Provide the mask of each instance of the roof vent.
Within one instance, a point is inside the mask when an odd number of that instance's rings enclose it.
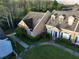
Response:
[[[71,17],[68,17],[68,25],[70,25],[70,27],[73,23],[75,19],[73,16],[69,16]]]

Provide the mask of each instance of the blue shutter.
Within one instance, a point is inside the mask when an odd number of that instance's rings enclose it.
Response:
[[[63,37],[63,33],[62,32],[60,37],[62,38]]]
[[[55,38],[57,38],[57,32],[54,32]]]
[[[77,41],[78,37],[76,37],[74,43],[74,45]]]
[[[69,39],[67,40],[71,40],[71,35],[69,35]]]

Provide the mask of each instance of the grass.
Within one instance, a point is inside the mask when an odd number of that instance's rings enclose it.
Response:
[[[35,44],[41,42],[50,41],[52,39],[46,39],[42,38],[39,40],[30,41],[27,37],[26,39],[22,39],[22,41],[30,45]]]
[[[79,52],[79,46],[75,45],[70,41],[69,41],[66,39],[64,39],[58,38],[55,42],[62,45],[75,51]]]
[[[51,45],[43,45],[45,46],[41,46],[33,48],[28,52],[29,53],[22,58],[24,59],[79,59],[79,57],[76,57],[65,51],[56,47],[52,47]]]

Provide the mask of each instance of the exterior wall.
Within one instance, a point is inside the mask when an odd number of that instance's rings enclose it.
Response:
[[[49,33],[53,36],[55,36],[57,39],[59,36],[59,30],[57,28],[52,26],[46,25],[47,31]]]
[[[74,42],[76,37],[78,37],[77,40],[79,41],[79,33],[77,32],[72,31],[60,28],[63,30],[60,32],[60,37],[62,32],[63,33],[62,36],[62,38],[66,38],[67,39],[72,40],[72,42]],[[54,31],[58,32],[58,37],[59,35],[59,31],[56,27],[48,25],[46,25],[47,31],[47,32],[51,34],[52,31],[52,37],[54,35]]]
[[[67,39],[67,40],[71,40],[71,35],[69,33],[61,32],[62,33],[61,37]]]
[[[48,21],[50,16],[51,16],[51,14],[48,10],[41,19],[39,23],[37,24],[33,30],[33,33],[35,36],[38,35],[44,31],[46,22]]]
[[[79,34],[78,32],[76,32],[64,29],[62,29],[62,32],[69,33],[71,36],[72,41],[74,41],[74,40],[77,34],[78,36]]]
[[[29,28],[24,22],[23,20],[17,25],[21,28],[24,28],[27,32],[30,36],[31,34],[31,32]]]
[[[19,22],[21,23],[18,24],[19,27],[26,29],[28,29],[28,27],[23,20]]]

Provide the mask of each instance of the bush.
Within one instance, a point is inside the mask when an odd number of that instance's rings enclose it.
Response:
[[[22,29],[24,28],[19,28],[19,26],[16,30],[16,36],[20,38],[26,38],[27,34],[26,30]]]
[[[30,44],[37,42],[43,41],[47,41],[51,40],[52,36],[46,32],[42,33],[39,35],[35,37],[32,36],[27,34],[27,32],[23,29],[18,27],[16,30],[16,36],[23,40],[25,42],[29,44],[32,43]]]
[[[51,40],[52,36],[49,34],[45,32],[43,33],[42,33],[39,35],[35,37],[33,37],[29,35],[27,35],[26,40],[27,42],[32,43],[32,44],[36,42],[47,41]]]
[[[44,32],[39,35],[35,37],[40,40],[41,39],[46,40],[44,39],[48,40],[52,39],[52,35],[46,32]]]

